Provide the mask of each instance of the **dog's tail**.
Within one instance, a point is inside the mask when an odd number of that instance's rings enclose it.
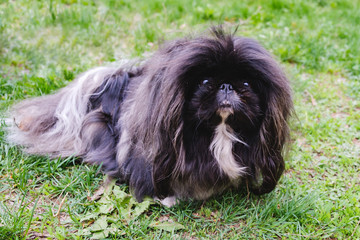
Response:
[[[79,76],[73,83],[54,94],[23,101],[13,107],[10,113],[12,120],[12,124],[10,124],[7,138],[9,142],[19,145],[23,145],[25,151],[32,154],[47,155],[54,157],[60,156],[64,157],[74,155],[81,155],[83,150],[80,134],[81,129],[85,116],[89,110],[89,100],[93,93],[103,84],[104,80],[116,72],[119,69],[104,67],[90,70]]]

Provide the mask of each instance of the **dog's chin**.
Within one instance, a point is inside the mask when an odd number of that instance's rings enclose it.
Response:
[[[233,114],[234,113],[233,108],[229,107],[221,107],[223,108],[219,108],[217,111],[217,114],[224,120],[229,116]]]
[[[234,109],[230,102],[228,100],[224,100],[219,106],[219,108],[217,110],[217,114],[224,120],[230,115],[234,114]]]

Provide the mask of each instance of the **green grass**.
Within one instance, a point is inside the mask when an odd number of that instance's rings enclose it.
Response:
[[[287,159],[286,171],[275,191],[264,196],[258,197],[242,193],[230,192],[203,202],[184,202],[170,209],[154,204],[138,217],[127,219],[121,216],[114,224],[119,231],[110,233],[108,238],[132,238],[241,239],[360,239],[360,233],[360,60],[360,2],[352,0],[258,0],[254,1],[166,0],[141,1],[137,0],[82,0],[12,1],[0,0],[0,115],[4,116],[9,106],[18,100],[50,93],[66,85],[78,74],[92,67],[109,64],[128,58],[141,58],[156,50],[163,41],[203,32],[211,25],[222,24],[229,29],[239,26],[238,34],[255,38],[274,54],[283,65],[292,83],[296,114],[291,121],[292,137],[292,146]],[[75,158],[49,160],[44,157],[25,156],[18,148],[10,146],[4,140],[5,123],[1,121],[0,134],[0,239],[30,239],[44,237],[59,239],[85,239],[92,235],[80,235],[94,222],[81,220],[90,213],[98,214],[103,203],[91,200],[103,182],[103,176],[98,173],[98,167],[79,164]],[[154,227],[153,223],[180,223],[185,228],[171,231]],[[114,215],[123,205],[114,197],[109,200]],[[120,187],[127,192],[127,186]],[[105,211],[102,216],[111,214]]]

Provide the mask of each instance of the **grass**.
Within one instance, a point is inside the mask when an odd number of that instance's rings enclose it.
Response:
[[[168,209],[153,203],[141,216],[125,221],[120,215],[114,226],[121,231],[110,232],[107,238],[159,238],[272,239],[360,239],[360,101],[360,31],[360,2],[350,0],[309,0],[297,1],[293,0],[219,1],[199,0],[167,1],[111,0],[82,0],[14,1],[0,0],[0,115],[4,116],[9,106],[18,100],[50,93],[72,81],[76,75],[92,67],[118,62],[127,58],[141,58],[156,50],[163,41],[203,32],[211,25],[220,23],[231,29],[239,26],[238,34],[255,38],[274,54],[286,69],[293,87],[296,114],[291,121],[292,137],[292,146],[287,159],[286,171],[275,191],[264,196],[258,197],[243,193],[229,192],[205,202],[184,202],[174,208]],[[90,200],[99,190],[104,178],[97,167],[80,164],[73,158],[50,160],[44,157],[25,156],[18,148],[8,145],[4,139],[5,124],[2,120],[0,131],[0,239],[34,239],[38,238],[73,239],[86,239],[92,235],[81,234],[92,222],[80,221],[88,214],[99,213],[102,202]],[[154,227],[153,223],[181,224],[184,228],[168,230]],[[121,208],[116,198],[109,197],[115,207]],[[126,185],[120,188],[127,191]]]

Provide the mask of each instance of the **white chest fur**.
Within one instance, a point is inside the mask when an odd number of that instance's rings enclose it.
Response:
[[[247,144],[237,138],[233,132],[232,128],[225,123],[225,121],[229,114],[228,112],[220,112],[220,116],[222,117],[222,121],[215,130],[215,134],[212,142],[210,145],[210,149],[219,166],[223,173],[227,175],[231,180],[236,180],[237,178],[245,173],[246,167],[242,167],[236,162],[232,151],[233,145],[236,141],[242,143],[245,145]]]

